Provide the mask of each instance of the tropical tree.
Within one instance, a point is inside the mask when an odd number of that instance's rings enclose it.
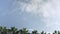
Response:
[[[11,27],[11,30],[13,33],[14,34],[17,32],[17,28],[13,27]]]
[[[20,34],[28,34],[28,30],[25,28],[19,30]]]
[[[32,33],[27,33],[30,34]]]
[[[19,34],[19,31],[17,31],[16,34]]]
[[[42,31],[41,34],[44,34],[44,31]]]
[[[57,34],[57,31],[55,29],[54,33]]]
[[[28,32],[29,31],[25,28],[22,29],[22,34],[27,34]]]
[[[18,34],[22,34],[22,29],[20,29],[18,33]]]
[[[46,34],[46,33],[47,32],[43,33]]]
[[[0,31],[4,30],[3,29],[2,25],[1,27],[0,25]]]
[[[13,33],[11,29],[7,29],[7,34],[12,34]]]
[[[53,33],[53,34],[57,34],[57,33],[56,29]]]
[[[55,34],[54,32],[53,34]]]
[[[60,31],[58,31],[58,34],[60,34]]]
[[[34,30],[33,32],[32,30],[32,34],[38,34],[37,31],[38,30]]]
[[[2,34],[3,30],[3,28],[4,27],[0,26],[0,34]]]
[[[5,27],[3,27],[3,34],[7,34],[7,28]]]

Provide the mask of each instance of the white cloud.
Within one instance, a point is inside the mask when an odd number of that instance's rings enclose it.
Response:
[[[44,16],[44,17],[48,17],[49,15],[48,11],[47,11],[50,5],[49,6],[47,5],[43,5],[46,3],[42,0],[31,0],[31,2],[27,4],[28,3],[26,3],[21,2],[20,4],[22,12],[23,11],[25,11],[29,13],[38,14]],[[48,4],[49,4],[49,3],[48,2]],[[43,14],[41,14],[41,13],[42,13]]]
[[[59,22],[60,18],[60,0],[46,0],[45,2],[42,0],[31,0],[31,2],[27,3],[20,2],[20,7],[23,12],[25,11],[25,12],[29,13],[40,16],[41,18],[41,15],[44,19],[42,20],[46,23],[46,27],[51,27],[52,25],[55,26],[53,25],[58,26],[60,21]],[[58,27],[57,26],[57,28],[58,28]]]

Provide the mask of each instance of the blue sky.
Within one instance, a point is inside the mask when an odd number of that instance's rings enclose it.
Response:
[[[21,28],[26,27],[26,28],[31,30],[34,29],[39,30],[37,31],[42,31],[43,30],[47,32],[53,32],[53,30],[60,30],[59,28],[60,24],[59,21],[60,23],[59,19],[60,21],[60,2],[59,4],[60,1],[58,0],[0,0],[0,26],[5,26],[9,28],[10,27],[14,26],[20,29]]]

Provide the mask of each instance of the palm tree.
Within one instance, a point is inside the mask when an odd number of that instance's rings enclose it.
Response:
[[[5,27],[3,27],[3,34],[7,34],[7,28]]]
[[[2,26],[0,26],[0,31],[2,31]]]
[[[17,28],[13,27],[11,27],[11,30],[13,33],[14,34],[17,32]]]
[[[44,31],[42,31],[41,34],[44,34]]]
[[[46,34],[46,33],[47,32],[43,33]]]
[[[29,32],[28,34],[30,34]]]
[[[22,29],[22,34],[27,34],[28,32],[29,31],[25,28]]]
[[[53,34],[55,34],[54,32]]]
[[[19,31],[17,31],[16,34],[19,34]]]
[[[28,30],[25,28],[19,30],[19,34],[28,34]]]
[[[55,29],[54,33],[57,34],[57,31]]]
[[[12,34],[12,30],[11,29],[7,29],[7,34]]]
[[[60,31],[58,31],[58,34],[60,34]]]
[[[0,26],[0,34],[2,34],[3,28],[4,27]]]
[[[18,34],[22,34],[22,29],[20,29]]]
[[[33,32],[32,30],[32,34],[38,34],[37,31],[38,30],[34,30]]]
[[[56,29],[53,33],[53,34],[57,34],[57,33]]]

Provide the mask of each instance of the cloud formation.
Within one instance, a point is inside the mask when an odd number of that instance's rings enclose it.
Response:
[[[21,10],[21,11],[29,13],[34,15],[38,15],[39,16],[44,18],[42,18],[44,22],[45,22],[47,27],[50,27],[55,25],[56,26],[58,26],[60,21],[59,22],[60,18],[59,19],[60,15],[60,0],[30,0],[32,1],[24,0],[25,1],[22,0],[22,2],[19,2]],[[59,27],[55,27],[57,28]],[[26,4],[26,2],[27,2],[27,3]]]
[[[29,0],[24,1],[29,3],[27,3],[21,2],[20,1],[20,6],[21,10],[26,12],[36,14],[40,16],[47,17],[49,16],[48,12],[48,8],[49,8],[50,5],[51,4],[47,2],[50,2],[47,0],[32,0],[29,2],[27,1]],[[48,7],[48,4],[49,4],[49,5]]]
[[[60,26],[60,0],[19,0],[17,1],[17,0],[10,0],[8,1],[6,0],[6,2],[4,1],[3,6],[2,6],[2,9],[0,10],[1,11],[0,13],[1,13],[1,17],[5,15],[5,17],[2,20],[2,22],[5,21],[5,19],[7,19],[6,22],[8,21],[10,23],[10,22],[14,22],[13,24],[11,23],[13,25],[15,23],[15,24],[19,24],[19,25],[15,25],[15,26],[18,26],[20,25],[23,27],[25,26],[25,27],[29,27],[29,28],[33,27],[33,28],[40,29],[40,27],[41,27],[41,30],[43,28],[45,30],[43,27],[46,27],[47,30],[49,30],[49,29],[52,31],[53,29],[59,29],[59,26]],[[26,25],[27,23],[29,26]],[[18,23],[15,23],[15,21]],[[25,13],[27,13],[26,15]],[[33,18],[32,16],[34,16]],[[30,25],[31,27],[29,27]],[[37,26],[39,26],[38,28]],[[15,21],[12,21],[15,20]],[[32,29],[29,29],[32,30]],[[5,5],[7,5],[5,6]],[[19,15],[19,14],[21,14]],[[28,15],[28,14],[30,14]],[[31,16],[31,15],[33,15]],[[7,17],[9,17],[7,18]],[[21,22],[23,22],[21,23]],[[32,22],[30,23],[30,22]],[[43,23],[43,22],[45,22]],[[45,24],[47,24],[45,25]],[[1,7],[1,6],[0,6]],[[3,12],[2,12],[3,11]],[[5,18],[6,17],[6,18]],[[5,18],[5,19],[4,19]],[[13,19],[12,18],[13,18]],[[4,23],[5,23],[5,22]],[[25,25],[26,25],[26,26]],[[42,26],[42,27],[41,26]],[[52,27],[51,27],[52,26]]]

